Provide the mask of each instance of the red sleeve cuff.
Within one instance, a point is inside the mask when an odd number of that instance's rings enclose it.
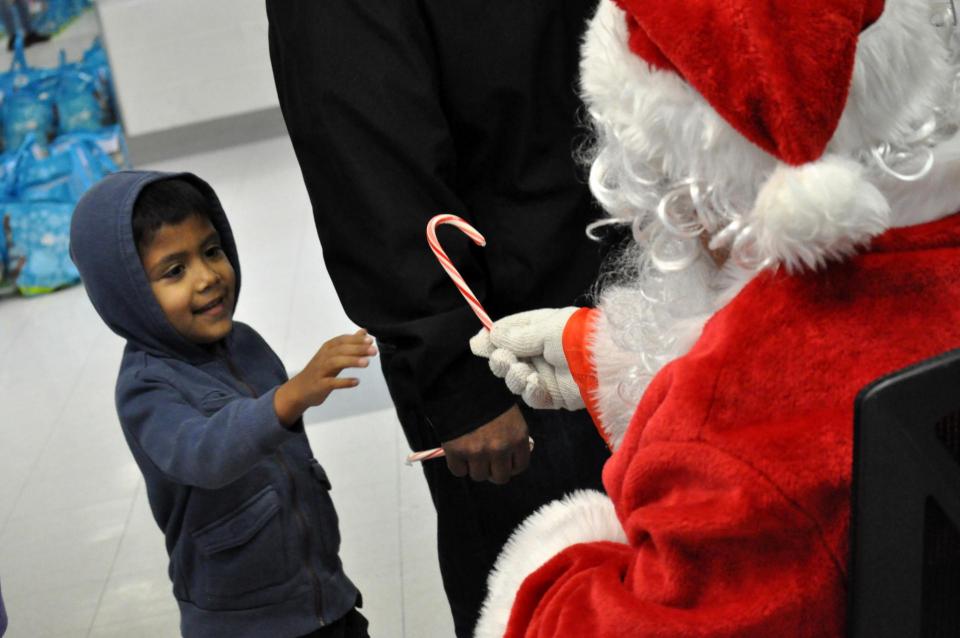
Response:
[[[601,426],[596,395],[598,380],[589,345],[589,341],[593,334],[599,311],[593,308],[581,308],[568,319],[563,332],[562,341],[564,353],[573,378],[577,384],[587,409],[592,418],[599,433],[606,440],[606,435]]]

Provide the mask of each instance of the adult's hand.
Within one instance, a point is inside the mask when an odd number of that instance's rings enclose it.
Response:
[[[487,480],[500,485],[507,483],[511,477],[523,472],[529,464],[530,453],[528,427],[522,414],[517,406],[513,407],[486,424],[469,433],[441,444],[446,454],[447,466],[455,476],[461,477],[469,475],[475,481]]]

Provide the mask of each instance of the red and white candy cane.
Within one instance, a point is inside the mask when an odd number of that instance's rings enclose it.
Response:
[[[492,321],[472,291],[440,245],[436,235],[437,226],[448,224],[454,226],[460,230],[479,246],[486,246],[486,241],[482,234],[460,217],[450,214],[440,214],[432,218],[428,223],[426,231],[428,244],[444,269],[487,330],[492,330]],[[425,461],[445,456],[444,450],[440,448],[433,449],[409,454],[406,460],[407,464]]]
[[[486,245],[486,240],[478,231],[460,217],[450,214],[441,214],[432,218],[427,225],[426,233],[428,243],[443,268],[447,273],[487,330],[492,329],[492,321],[472,291],[440,245],[436,235],[437,226],[448,224],[456,227],[469,237],[476,244],[482,247]]]
[[[444,457],[446,452],[441,448],[435,448],[433,449],[409,454],[406,460],[406,465],[411,465],[416,462],[421,462],[438,458]],[[532,451],[534,447],[534,441],[532,437],[528,437],[529,448]]]
[[[438,458],[444,457],[445,455],[444,449],[439,447],[433,449],[409,454],[406,459],[406,464],[411,465],[416,462],[422,462]]]

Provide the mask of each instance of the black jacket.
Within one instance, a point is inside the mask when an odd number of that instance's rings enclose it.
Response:
[[[584,227],[599,215],[573,158],[585,130],[578,127],[577,76],[580,38],[596,0],[268,0],[271,54],[281,107],[308,188],[327,267],[349,318],[370,330],[380,342],[385,375],[402,421],[426,420],[439,440],[448,440],[478,427],[507,409],[515,399],[482,360],[469,354],[468,340],[481,326],[429,250],[423,233],[430,217],[442,212],[457,213],[475,226],[488,240],[487,248],[477,248],[456,230],[441,230],[440,239],[451,258],[493,318],[537,307],[572,305],[597,277],[602,248],[585,238]],[[430,445],[413,437],[413,446]]]
[[[353,607],[358,591],[345,575],[340,564],[338,522],[329,493],[329,481],[313,456],[302,426],[286,429],[279,422],[273,407],[274,392],[288,377],[278,357],[252,328],[237,321],[217,352],[184,340],[168,321],[153,294],[139,258],[130,221],[135,199],[145,185],[172,175],[152,172],[131,171],[112,174],[88,191],[76,207],[71,228],[71,252],[93,305],[110,328],[127,340],[116,387],[116,406],[125,438],[144,477],[153,516],[164,533],[170,561],[169,572],[181,613],[181,629],[184,637],[231,638],[304,635],[343,616]],[[180,173],[208,195],[216,212],[212,221],[236,273],[239,296],[240,268],[230,227],[211,188],[194,176]]]

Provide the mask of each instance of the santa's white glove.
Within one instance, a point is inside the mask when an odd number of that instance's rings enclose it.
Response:
[[[495,322],[491,331],[482,330],[470,340],[471,351],[476,355],[489,359],[491,371],[498,377],[504,378],[508,388],[532,407],[539,409],[557,409],[578,410],[584,407],[579,389],[570,372],[563,352],[562,337],[567,321],[579,309],[574,307],[558,309],[540,309],[511,315]]]

